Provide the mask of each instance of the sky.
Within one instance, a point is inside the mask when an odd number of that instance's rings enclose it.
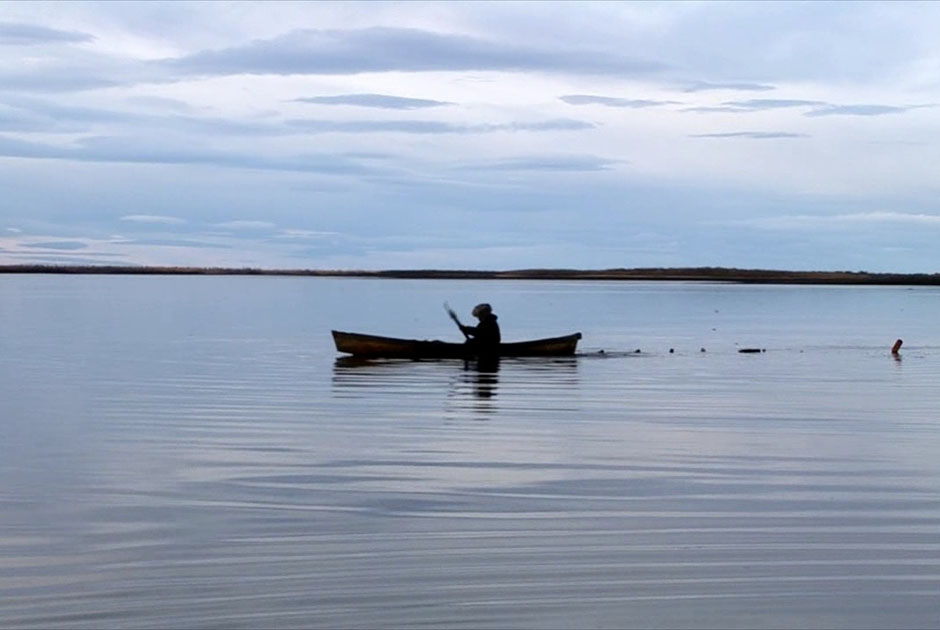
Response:
[[[0,264],[106,264],[325,270],[718,267],[915,273],[940,272],[940,2],[40,2],[0,1]]]

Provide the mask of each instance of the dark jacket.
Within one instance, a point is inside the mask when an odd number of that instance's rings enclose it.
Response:
[[[461,330],[473,339],[469,341],[480,349],[496,349],[500,343],[501,339],[500,331],[496,314],[489,313],[482,318],[477,326],[462,326]]]

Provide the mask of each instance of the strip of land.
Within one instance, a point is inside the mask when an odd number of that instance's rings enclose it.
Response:
[[[711,267],[677,268],[618,268],[595,270],[565,269],[526,269],[497,271],[475,270],[354,270],[218,268],[144,266],[115,266],[27,265],[0,265],[0,274],[85,274],[108,275],[238,275],[347,277],[414,279],[472,279],[523,280],[692,281],[783,284],[891,285],[940,285],[940,273],[926,274],[874,273],[863,271],[797,271]]]

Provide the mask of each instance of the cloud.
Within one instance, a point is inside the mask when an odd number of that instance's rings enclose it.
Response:
[[[47,145],[25,141],[5,136],[0,136],[0,156],[7,157],[39,158],[56,157],[60,157],[61,149]]]
[[[54,93],[90,90],[121,86],[131,83],[131,81],[117,79],[94,70],[87,71],[80,69],[61,67],[35,71],[5,72],[0,72],[0,90],[20,90],[34,92],[50,92]]]
[[[729,101],[722,104],[725,106],[736,110],[751,111],[756,111],[778,109],[800,107],[815,107],[827,105],[826,103],[812,100],[780,99],[753,99],[742,101]]]
[[[0,131],[15,132],[38,132],[48,130],[55,125],[55,121],[23,111],[17,108],[4,105],[0,102]]]
[[[626,108],[644,108],[666,105],[679,104],[674,101],[665,101],[638,99],[628,99],[613,97],[590,95],[566,95],[559,98],[564,102],[571,105],[582,105],[597,104],[611,107]]]
[[[22,117],[44,122],[44,130],[76,129],[76,123],[80,123],[84,129],[90,124],[100,123],[113,124],[127,123],[138,124],[154,118],[148,116],[116,111],[111,109],[75,106],[44,99],[24,96],[5,95],[0,98],[0,103]]]
[[[564,118],[554,119],[529,123],[515,123],[491,125],[485,125],[481,126],[484,130],[501,131],[505,130],[514,131],[572,131],[596,128],[594,124],[584,121]]]
[[[298,240],[330,238],[343,235],[338,232],[301,229],[284,229],[275,237],[281,239],[296,239]]]
[[[460,169],[469,168],[482,171],[509,171],[588,172],[609,170],[618,162],[594,156],[529,156],[491,162],[475,166],[469,165],[462,165]]]
[[[158,215],[127,215],[120,217],[120,220],[129,222],[149,224],[182,224],[186,223],[186,220],[177,217]]]
[[[914,109],[935,106],[931,105],[897,106],[873,104],[836,105],[822,101],[791,99],[752,99],[741,101],[727,101],[718,106],[703,106],[688,108],[681,111],[700,113],[742,113],[802,107],[811,108],[804,116],[812,117],[833,116],[837,115],[848,116],[876,116],[902,113]]]
[[[740,82],[720,82],[716,83],[700,81],[688,85],[681,89],[683,92],[692,93],[705,91],[726,90],[755,91],[766,91],[775,90],[774,86],[765,84]]]
[[[940,225],[940,215],[935,215],[919,213],[906,213],[890,211],[877,211],[873,212],[838,215],[836,219],[867,223],[900,223],[924,225]]]
[[[49,241],[47,242],[42,242],[24,243],[20,246],[29,248],[44,249],[65,250],[69,251],[73,250],[84,249],[88,247],[87,243],[79,241]]]
[[[130,96],[124,101],[132,105],[163,110],[169,110],[177,112],[184,112],[188,113],[196,110],[196,108],[185,102],[177,99],[148,95],[141,95],[137,96]]]
[[[297,98],[294,101],[315,104],[338,105],[349,105],[375,108],[408,110],[453,105],[449,102],[425,99],[409,98],[378,94],[346,94],[342,95]]]
[[[581,48],[543,48],[483,39],[465,35],[437,33],[419,29],[375,27],[356,30],[322,30],[300,29],[269,39],[258,39],[246,44],[217,50],[207,50],[160,62],[166,68],[193,75],[265,74],[281,75],[302,74],[351,74],[379,72],[480,71],[536,71],[625,76],[641,75],[665,70],[665,65],[603,51]]]
[[[85,138],[70,146],[60,146],[20,140],[0,135],[0,156],[39,159],[71,160],[84,162],[162,164],[185,164],[263,170],[314,173],[333,175],[356,175],[379,174],[388,170],[366,165],[360,161],[334,154],[314,154],[280,157],[186,146],[175,146],[163,147],[125,137],[97,137]]]
[[[541,72],[633,77],[663,72],[668,69],[665,64],[632,57],[600,48],[540,46],[504,42],[457,34],[443,34],[419,29],[377,27],[355,30],[324,30],[298,29],[270,38],[253,40],[244,44],[153,61],[74,47],[65,54],[46,50],[27,66],[0,70],[0,91],[16,90],[49,93],[83,91],[130,85],[175,83],[196,77],[227,76],[245,74],[284,76],[310,74],[343,75],[379,72],[492,71],[515,72]],[[7,24],[7,40],[21,42],[31,38],[36,41],[89,41],[94,38],[82,33]],[[364,101],[354,105],[400,109],[436,106],[404,101],[368,104]]]
[[[437,121],[415,120],[348,120],[292,119],[286,121],[287,126],[309,133],[359,133],[396,132],[416,134],[465,133],[469,130],[466,126]]]
[[[15,234],[21,234],[22,230],[18,228],[12,227],[9,227],[5,228],[6,231]]]
[[[217,135],[266,136],[279,136],[303,133],[360,133],[393,132],[420,134],[455,133],[464,134],[503,131],[540,131],[589,129],[595,127],[592,123],[566,118],[529,122],[516,122],[493,124],[462,124],[423,120],[344,120],[298,119],[262,121],[201,117],[178,114],[160,115],[120,111],[107,108],[82,107],[51,102],[44,99],[8,96],[0,98],[0,131],[77,132],[94,130],[96,126],[123,127],[137,132],[143,129]]]
[[[695,107],[691,107],[682,109],[681,112],[692,113],[740,113],[743,111],[747,111],[737,107],[727,106],[699,106]]]
[[[465,134],[490,133],[504,131],[572,131],[595,128],[592,123],[571,119],[562,118],[542,121],[481,124],[462,124],[423,120],[349,120],[345,121],[310,119],[293,119],[286,121],[286,125],[311,133],[360,133],[393,132],[416,134]]]
[[[147,128],[195,133],[207,133],[237,135],[281,135],[292,132],[278,123],[234,120],[174,114],[166,115],[121,111],[110,108],[77,106],[34,97],[7,95],[0,97],[0,129],[4,128],[4,121],[9,126],[18,125],[20,131],[44,131],[65,132],[88,131],[99,125],[111,127],[123,126],[136,130]],[[187,105],[173,99],[143,97],[145,103],[157,104],[164,109],[169,108],[184,111]]]
[[[917,213],[907,213],[888,211],[874,211],[861,213],[850,213],[834,215],[787,215],[744,220],[737,222],[737,224],[761,229],[778,230],[796,230],[878,225],[904,225],[940,227],[940,215]]]
[[[742,132],[708,133],[702,134],[690,134],[689,137],[698,138],[712,138],[716,139],[731,138],[764,139],[799,138],[810,137],[806,134],[783,132],[766,132],[744,131]]]
[[[94,41],[95,37],[89,34],[76,31],[67,31],[27,24],[7,22],[0,22],[0,45],[36,45],[54,43],[78,43]]]
[[[829,106],[825,102],[810,100],[786,99],[752,99],[741,101],[727,101],[717,106],[702,106],[683,109],[684,112],[705,113],[747,113],[763,111],[804,107],[817,107]]]
[[[5,255],[14,258],[26,258],[16,263],[31,264],[47,264],[64,265],[68,264],[81,265],[109,265],[118,264],[135,266],[139,263],[124,260],[125,254],[117,254],[82,252],[81,256],[68,255],[49,252],[39,254],[32,252],[3,251]]]
[[[164,238],[137,238],[120,242],[122,246],[147,247],[151,246],[181,248],[181,247],[203,249],[232,249],[232,245],[222,243],[203,241],[188,239]]]
[[[231,221],[213,224],[214,227],[237,230],[268,230],[273,229],[277,226],[270,222],[250,220],[234,220],[236,221]]]
[[[28,63],[7,64],[0,68],[0,93],[18,91],[25,91],[37,93],[54,93],[80,91],[145,83],[162,83],[178,80],[168,75],[164,68],[143,62],[128,55],[115,55],[101,52],[97,49],[70,47],[63,49],[44,46],[31,49]]]
[[[860,105],[829,105],[806,113],[805,115],[814,117],[836,115],[859,116],[878,116],[882,115],[904,113],[914,107],[907,107],[869,104],[871,105],[858,104]]]

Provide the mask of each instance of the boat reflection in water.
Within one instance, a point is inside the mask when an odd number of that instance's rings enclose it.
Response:
[[[340,357],[335,360],[332,384],[333,396],[349,407],[350,416],[360,412],[390,416],[405,413],[434,416],[442,413],[447,417],[464,414],[477,415],[528,409],[535,401],[530,399],[546,387],[564,389],[577,386],[577,357],[543,358],[502,358],[463,360],[434,359],[430,360],[370,359],[355,357]]]
[[[335,395],[345,398],[360,398],[367,397],[377,404],[383,400],[387,403],[407,397],[409,406],[418,397],[425,406],[441,396],[452,402],[456,398],[474,398],[486,400],[495,398],[498,390],[500,365],[501,361],[499,357],[458,360],[427,360],[371,359],[359,357],[341,357],[336,359],[334,366],[333,389]]]

